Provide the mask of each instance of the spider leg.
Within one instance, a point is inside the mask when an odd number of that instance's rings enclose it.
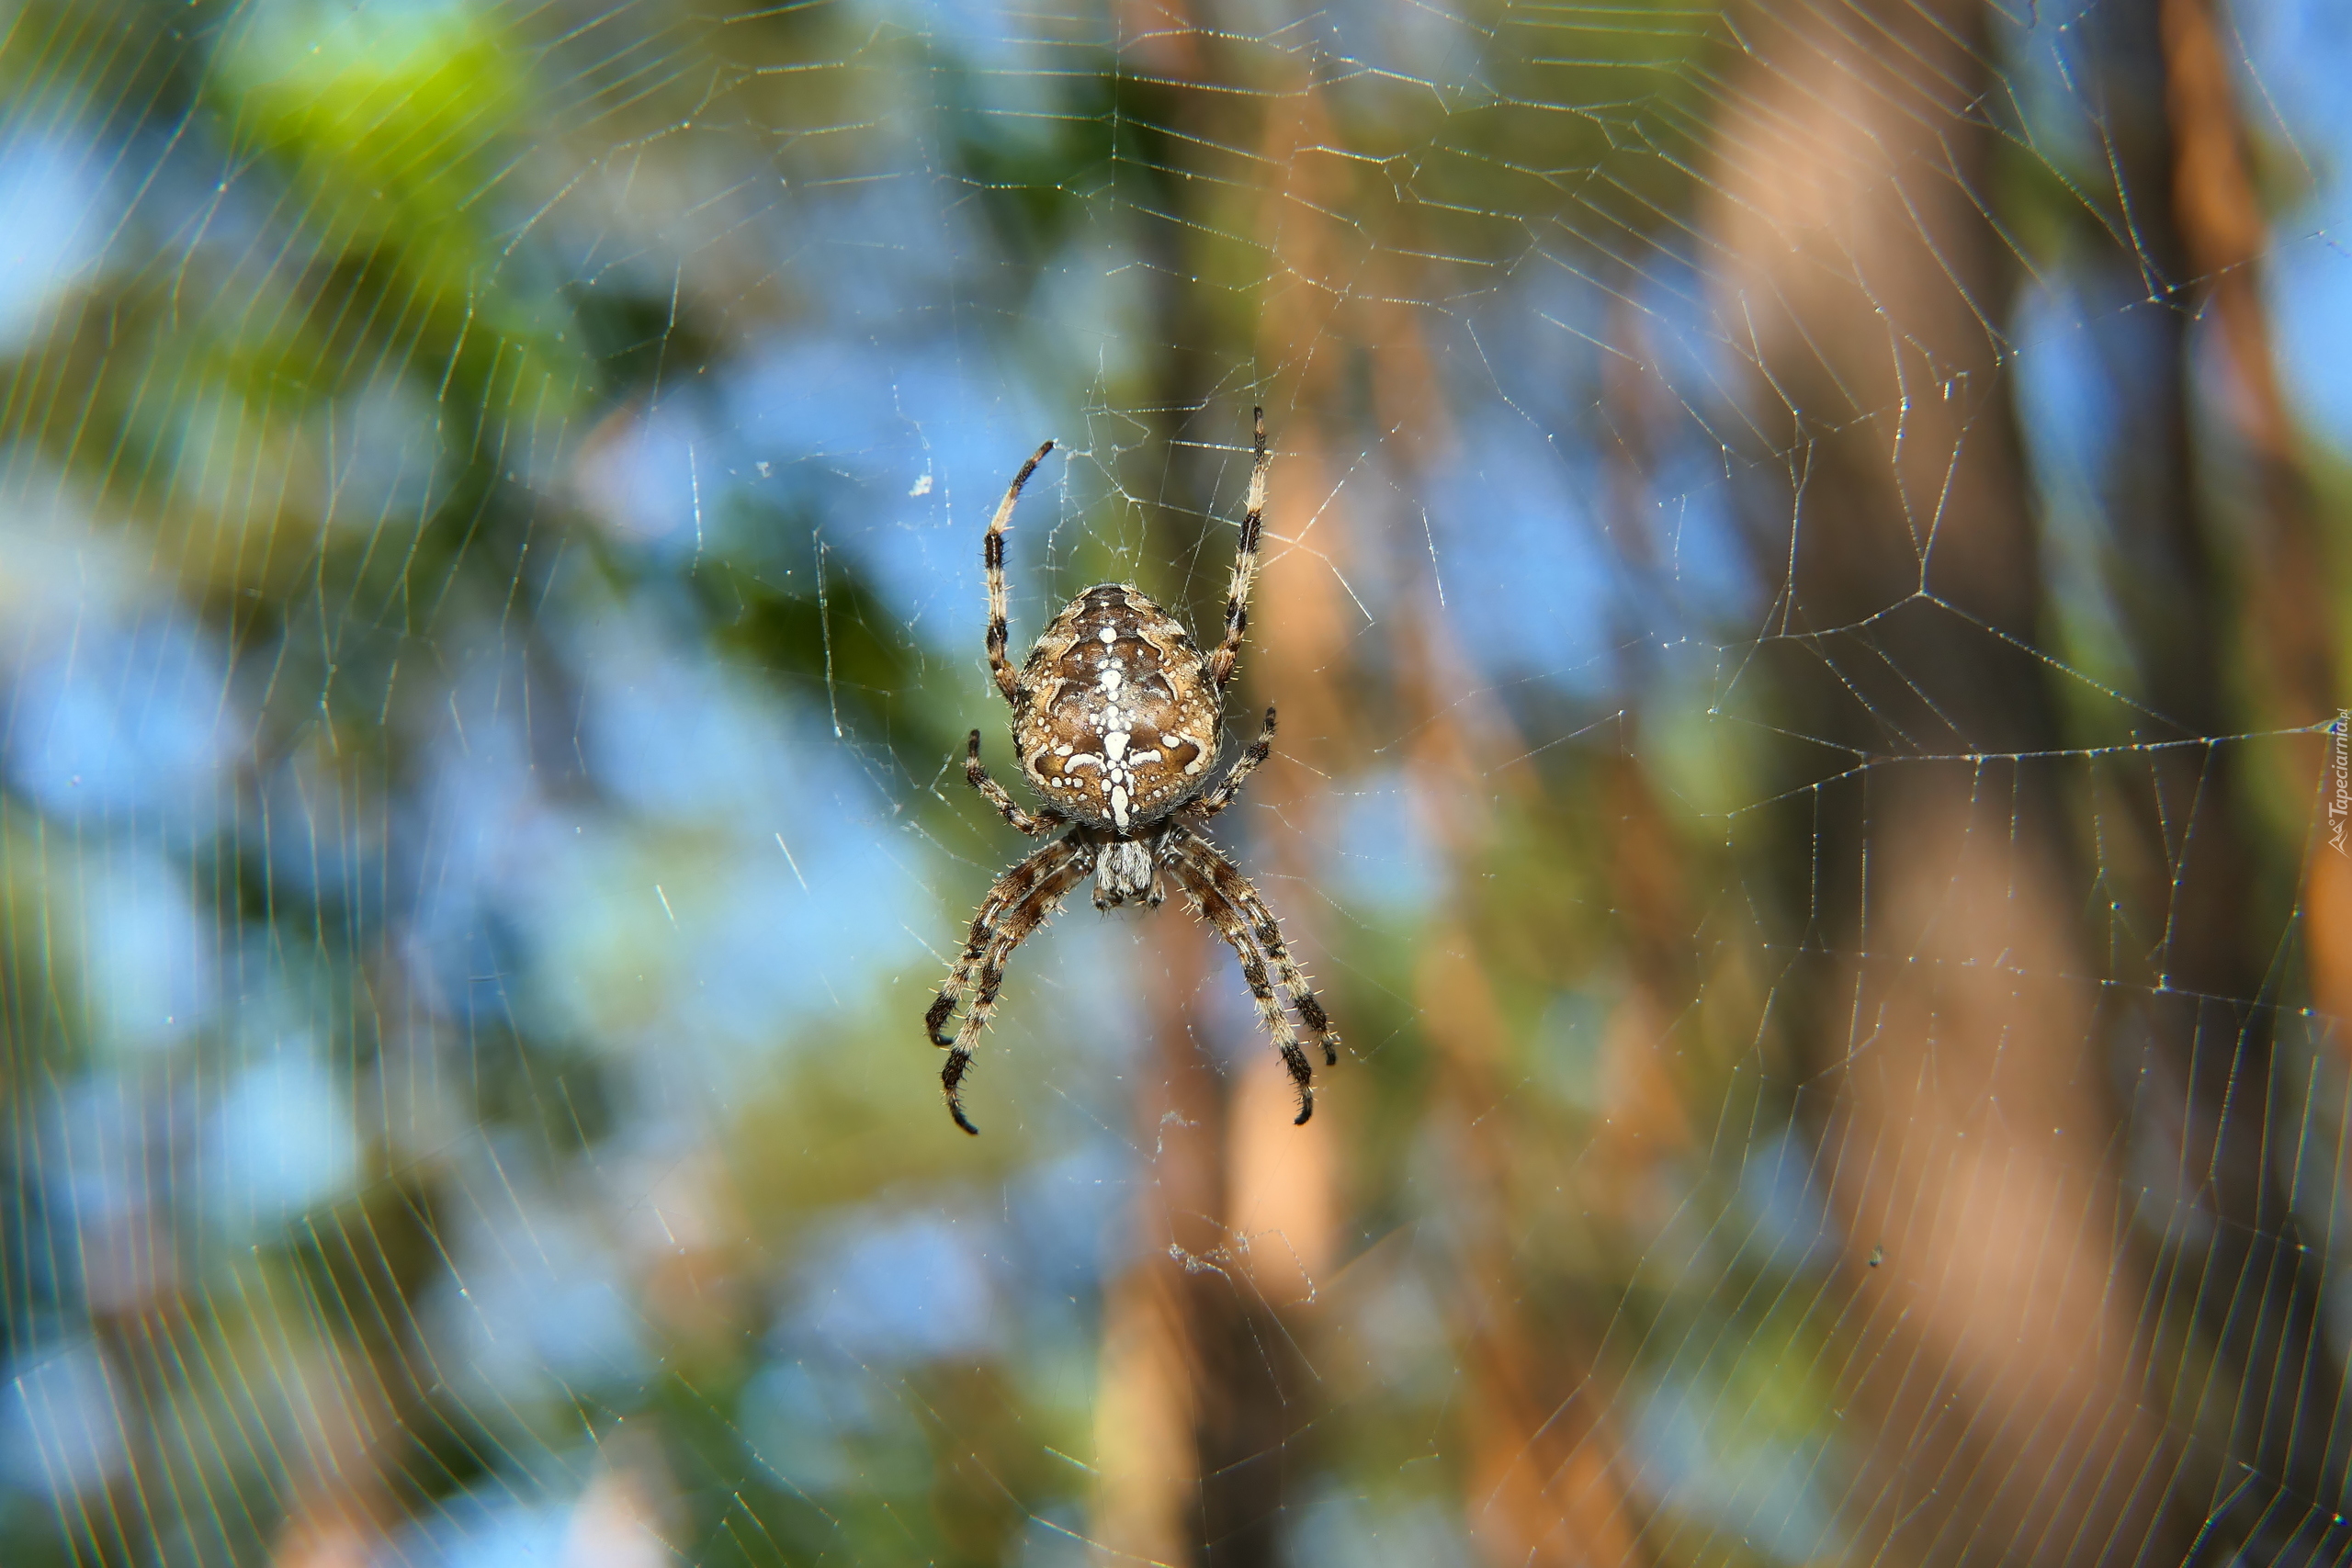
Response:
[[[1269,461],[1262,408],[1253,410],[1255,457],[1248,491],[1247,507],[1228,590],[1224,639],[1207,659],[1206,675],[1215,692],[1221,695],[1233,673],[1247,626],[1247,604],[1259,567],[1262,513],[1266,501]]]
[[[1183,817],[1203,822],[1216,816],[1229,806],[1250,776],[1270,756],[1275,732],[1275,708],[1271,705],[1266,711],[1263,727],[1256,739],[1222,779],[1182,809]]]
[[[1029,837],[1042,837],[1069,823],[1069,818],[1051,807],[1035,815],[1023,809],[990,777],[980,760],[980,731],[975,728],[969,734],[966,775],[971,785],[1001,814],[1009,824]]]
[[[1049,439],[1024,463],[1010,485],[989,525],[984,543],[984,563],[989,608],[986,645],[990,671],[998,688],[1009,704],[1018,703],[1018,675],[1007,656],[1009,604],[1004,573],[1005,535],[1019,495],[1041,461],[1056,445]]]
[[[953,1041],[940,1041],[937,1025],[945,1018],[936,1000],[928,1021],[935,1043],[946,1045],[950,1053],[942,1071],[942,1081],[951,1116],[959,1128],[977,1137],[978,1131],[965,1114],[960,1102],[960,1083],[968,1069],[978,1034],[990,1019],[1003,977],[1003,965],[1019,944],[1046,923],[1069,891],[1090,872],[1092,854],[1083,846],[1070,845],[1066,839],[1031,857],[1025,865],[1044,857],[1053,848],[1067,848],[1069,857],[1042,874],[1032,888],[1012,907],[978,963],[978,992]],[[944,989],[941,1000],[949,999]]]
[[[1301,1106],[1294,1124],[1305,1124],[1313,1112],[1312,1068],[1270,980],[1265,964],[1245,918],[1191,852],[1201,840],[1193,840],[1170,863],[1171,870],[1195,910],[1235,952],[1259,1011],[1261,1025],[1274,1043],[1294,1082]]]
[[[1281,986],[1287,991],[1312,1042],[1322,1047],[1327,1066],[1336,1066],[1340,1038],[1332,1028],[1329,1015],[1283,942],[1276,918],[1253,884],[1204,837],[1186,831],[1184,852],[1188,861],[1211,881],[1216,889],[1248,918],[1253,936],[1265,952]]]
[[[944,1049],[954,1043],[941,1027],[951,1015],[978,964],[996,939],[999,921],[1027,897],[1046,876],[1058,868],[1061,854],[1080,852],[1065,839],[1043,846],[1002,874],[989,889],[972,923],[967,943],[926,1015],[926,1029],[933,1043]]]

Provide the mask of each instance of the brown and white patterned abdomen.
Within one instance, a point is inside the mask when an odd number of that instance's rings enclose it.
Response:
[[[1040,637],[1024,667],[1022,684],[1032,695],[1012,727],[1022,768],[1038,793],[1073,817],[1124,834],[1162,817],[1201,788],[1216,759],[1220,732],[1219,708],[1205,683],[1204,659],[1181,624],[1133,587],[1105,584],[1089,589],[1061,612]]]

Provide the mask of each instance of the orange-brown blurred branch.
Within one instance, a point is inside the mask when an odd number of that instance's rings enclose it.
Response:
[[[1679,1102],[1657,1069],[1657,1032],[1634,1021],[1657,1016],[1639,983],[1611,1024],[1603,1069],[1614,1114],[1589,1161],[1526,1135],[1508,1095],[1513,1038],[1473,931],[1477,867],[1491,849],[1497,795],[1515,813],[1541,807],[1524,773],[1507,774],[1498,792],[1485,756],[1521,750],[1480,744],[1507,728],[1503,716],[1456,696],[1471,685],[1435,623],[1416,623],[1403,704],[1413,737],[1408,768],[1458,889],[1420,933],[1412,995],[1437,1056],[1436,1128],[1447,1149],[1457,1202],[1448,1217],[1454,1289],[1446,1307],[1467,1375],[1462,1405],[1466,1522],[1487,1562],[1557,1568],[1643,1563],[1646,1506],[1632,1493],[1623,1428],[1614,1414],[1615,1370],[1600,1365],[1591,1309],[1613,1310],[1614,1300],[1590,1303],[1536,1289],[1512,1249],[1522,1226],[1521,1168],[1532,1162],[1540,1186],[1571,1180],[1600,1213],[1603,1227],[1634,1225],[1646,1164],[1679,1137],[1647,1134],[1682,1126]]]
[[[2288,724],[2314,725],[2335,715],[2336,660],[2325,554],[2321,545],[2316,506],[2282,387],[2261,293],[2261,272],[2270,241],[2248,167],[2245,136],[2212,0],[2162,0],[2160,17],[2174,156],[2173,198],[2181,241],[2212,314],[2232,381],[2219,407],[2256,478],[2257,556],[2246,618],[2269,680],[2269,699]],[[2315,1003],[2337,1021],[2338,1048],[2352,1052],[2352,859],[2326,846],[2322,834],[2308,856],[2304,884],[2305,931]],[[2298,773],[2315,782],[2326,767],[2324,742],[2315,735],[2298,750]]]

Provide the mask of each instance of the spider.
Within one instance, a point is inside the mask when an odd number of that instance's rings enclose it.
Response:
[[[1202,832],[1271,752],[1277,720],[1269,705],[1259,736],[1218,782],[1209,783],[1222,743],[1222,699],[1238,660],[1258,558],[1269,462],[1262,409],[1254,411],[1254,461],[1227,603],[1224,640],[1204,658],[1183,626],[1133,586],[1102,583],[1082,592],[1046,626],[1018,673],[1009,660],[1004,536],[1022,491],[1055,443],[1045,442],[1014,476],[985,536],[984,562],[989,610],[985,649],[995,684],[1012,709],[1012,734],[1023,774],[1046,803],[1040,811],[1024,810],[992,779],[980,760],[980,730],[968,734],[966,778],[1012,827],[1033,838],[1057,836],[998,877],[980,905],[963,951],[924,1019],[931,1040],[949,1052],[941,1077],[955,1124],[976,1135],[958,1093],[978,1034],[992,1014],[1007,959],[1090,874],[1097,909],[1108,910],[1134,898],[1154,908],[1164,900],[1163,874],[1236,953],[1262,1021],[1295,1083],[1302,1125],[1313,1113],[1312,1068],[1275,991],[1279,982],[1328,1066],[1336,1066],[1339,1039],[1259,891]],[[954,1036],[944,1028],[977,976],[977,994]]]

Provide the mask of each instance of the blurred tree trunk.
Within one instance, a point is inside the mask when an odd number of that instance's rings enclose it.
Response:
[[[2142,1280],[2132,1265],[2100,1038],[2097,970],[2075,923],[2086,889],[2069,851],[2054,768],[2032,762],[2060,739],[2035,645],[2039,565],[2002,362],[2008,267],[1986,209],[1991,139],[1978,107],[1991,85],[1983,7],[1973,0],[1754,7],[1738,14],[1745,53],[1721,115],[1706,215],[1718,321],[1752,369],[1748,404],[1763,474],[1785,465],[1786,485],[1760,499],[1761,558],[1784,575],[1759,669],[1805,782],[1781,868],[1804,930],[1817,1123],[1853,1298],[1839,1377],[1870,1430],[1847,1522],[1862,1557],[1924,1563],[2077,1563],[2179,1560],[2188,1526],[2167,1498],[2176,1461],[2146,1392]]]
[[[1290,1478],[1303,1470],[1293,1446],[1317,1413],[1298,1320],[1333,1252],[1331,1075],[1322,1073],[1317,1118],[1296,1128],[1287,1075],[1248,1014],[1208,1006],[1208,998],[1235,983],[1232,953],[1186,912],[1165,908],[1154,921],[1146,987],[1154,1035],[1135,1083],[1133,1133],[1148,1178],[1137,1199],[1136,1254],[1107,1299],[1096,1424],[1098,1485],[1091,1533],[1101,1560],[1244,1567],[1279,1562]],[[1254,861],[1244,864],[1274,906],[1295,949],[1304,926],[1282,883]],[[1221,826],[1249,821],[1253,802],[1289,772],[1278,762],[1263,770]],[[1261,583],[1259,629],[1284,611],[1265,609],[1276,572]],[[1239,1017],[1250,1032],[1237,1041],[1222,1038],[1227,1022]],[[1268,510],[1270,533],[1288,508],[1279,500]],[[1254,734],[1254,725],[1239,708],[1228,722]],[[1286,833],[1312,818],[1281,815]]]
[[[1318,1063],[1317,1116],[1298,1128],[1287,1074],[1261,1034],[1222,1040],[1225,1021],[1250,1016],[1205,1006],[1205,998],[1232,984],[1233,954],[1184,916],[1163,910],[1152,940],[1169,944],[1148,987],[1154,1043],[1136,1083],[1134,1134],[1152,1177],[1138,1201],[1140,1247],[1106,1303],[1097,1447],[1100,1479],[1091,1536],[1100,1551],[1159,1562],[1248,1565],[1279,1562],[1291,1479],[1305,1471],[1295,1446],[1319,1409],[1303,1348],[1317,1287],[1336,1252],[1334,1077]],[[1313,953],[1311,914],[1285,891],[1311,885],[1299,874],[1313,853],[1314,800],[1283,753],[1327,747],[1337,706],[1329,685],[1338,623],[1327,580],[1302,571],[1279,541],[1310,513],[1322,466],[1311,426],[1288,431],[1267,515],[1269,565],[1256,595],[1251,662],[1283,669],[1283,748],[1220,824],[1228,841],[1251,819],[1280,822],[1286,842],[1244,863],[1272,902],[1301,962]],[[1253,707],[1235,704],[1228,724],[1254,735]]]
[[[1590,1303],[1578,1293],[1533,1289],[1515,1248],[1528,1228],[1516,1167],[1531,1163],[1543,1185],[1572,1180],[1587,1208],[1620,1224],[1641,1201],[1649,1163],[1679,1141],[1649,1137],[1659,1126],[1654,1045],[1661,1032],[1642,1023],[1658,1013],[1639,980],[1610,1029],[1603,1072],[1609,1105],[1590,1156],[1568,1171],[1512,1120],[1511,1036],[1472,923],[1494,832],[1495,760],[1525,749],[1482,744],[1504,721],[1467,694],[1477,690],[1430,615],[1413,643],[1404,682],[1412,784],[1453,878],[1453,893],[1419,936],[1413,995],[1438,1062],[1430,1124],[1442,1141],[1452,1190],[1443,1258],[1452,1285],[1445,1305],[1462,1371],[1459,1418],[1464,1520],[1483,1560],[1498,1568],[1628,1568],[1652,1560],[1641,1540],[1649,1512],[1628,1483],[1636,1471],[1613,1416],[1615,1382],[1596,1351],[1600,1333],[1577,1314]],[[1669,1089],[1662,1098],[1666,1122],[1677,1123],[1679,1103]]]
[[[1611,1417],[1614,1386],[1592,1351],[1598,1337],[1562,1318],[1577,1303],[1544,1300],[1530,1291],[1512,1251],[1520,1216],[1514,1210],[1502,1068],[1510,1037],[1467,928],[1454,919],[1434,922],[1424,935],[1414,993],[1442,1063],[1442,1098],[1436,1109],[1459,1193],[1448,1226],[1454,1291],[1448,1305],[1462,1369],[1460,1432],[1466,1524],[1484,1561],[1502,1568],[1627,1568],[1651,1560],[1638,1543],[1646,1511],[1626,1484],[1634,1472]]]
[[[1203,1326],[1197,1320],[1216,1307],[1202,1299],[1200,1266],[1214,1258],[1223,1240],[1204,1225],[1219,1209],[1217,1156],[1224,1140],[1226,1097],[1196,1035],[1208,938],[1203,931],[1163,919],[1159,964],[1147,964],[1145,990],[1153,1039],[1137,1061],[1132,1128],[1138,1153],[1150,1163],[1136,1201],[1133,1256],[1106,1295],[1095,1419],[1096,1492],[1089,1530],[1098,1562],[1193,1562],[1189,1514],[1202,1479],[1193,1434],[1199,1416]]]
[[[1093,1538],[1098,1558],[1244,1568],[1280,1562],[1291,1478],[1306,1471],[1296,1442],[1318,1412],[1304,1344],[1317,1284],[1335,1254],[1337,1148],[1330,1079],[1318,1062],[1318,1117],[1295,1128],[1288,1077],[1261,1036],[1222,1042],[1205,996],[1227,985],[1234,957],[1198,926],[1172,940],[1166,976],[1153,982],[1153,1058],[1136,1085],[1135,1133],[1154,1173],[1137,1217],[1145,1243],[1106,1302]],[[1234,848],[1252,821],[1280,822],[1281,840],[1244,863],[1274,908],[1292,950],[1312,969],[1313,913],[1285,891],[1304,886],[1317,847],[1316,794],[1290,758],[1329,750],[1340,727],[1336,682],[1347,656],[1329,573],[1290,545],[1317,517],[1328,491],[1318,428],[1262,390],[1274,451],[1261,575],[1227,725],[1246,745],[1270,696],[1284,715],[1279,748],[1216,835]],[[1220,353],[1168,355],[1166,408],[1230,408],[1230,399],[1213,396],[1231,363]],[[1159,303],[1170,320],[1162,340],[1205,351],[1216,344],[1216,317],[1199,290],[1170,290]],[[1265,128],[1272,168],[1289,169],[1311,93],[1279,101]],[[1234,531],[1214,525],[1198,558],[1218,615]],[[1170,124],[1202,123],[1187,156],[1213,144],[1214,111],[1180,88],[1162,109]],[[1282,249],[1284,193],[1272,192],[1258,219],[1268,242]],[[1206,69],[1197,50],[1154,54],[1162,68]],[[1197,269],[1170,253],[1162,275],[1188,276]],[[1228,1078],[1214,1045],[1234,1045]],[[1196,612],[1193,624],[1211,633],[1216,615]],[[1219,442],[1230,433],[1213,427],[1193,434]]]

